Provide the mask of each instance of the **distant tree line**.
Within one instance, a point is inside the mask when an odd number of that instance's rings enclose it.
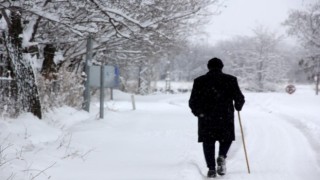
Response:
[[[297,82],[303,83],[317,81],[317,87],[319,86],[320,70],[320,2],[308,5],[310,6],[303,10],[291,10],[287,19],[283,22],[283,26],[287,28],[287,34],[297,39],[298,44],[287,44],[284,40],[284,36],[271,31],[266,27],[261,26],[254,29],[252,36],[239,36],[213,44],[209,44],[205,41],[192,44],[177,52],[175,57],[172,58],[171,69],[171,74],[172,78],[178,80],[191,81],[196,77],[207,72],[206,64],[209,59],[215,56],[222,58],[226,64],[225,71],[239,77],[239,81],[244,88],[253,91],[276,91],[279,85],[283,86],[286,84]]]
[[[258,27],[253,30],[253,36],[237,36],[229,40],[221,41],[215,44],[201,44],[203,45],[196,44],[189,46],[185,52],[180,54],[174,62],[173,75],[176,78],[187,81],[191,81],[196,77],[207,72],[208,71],[206,65],[208,60],[213,57],[218,57],[222,59],[225,65],[224,72],[232,74],[238,77],[240,83],[245,89],[255,91],[273,91],[277,90],[278,86],[294,81],[295,79],[293,71],[298,70],[295,65],[299,59],[298,53],[295,49],[295,47],[284,43],[282,37],[264,27]]]

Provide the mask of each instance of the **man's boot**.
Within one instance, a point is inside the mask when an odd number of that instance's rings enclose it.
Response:
[[[216,175],[216,170],[209,170],[207,174],[207,177],[210,178],[214,178],[218,175]]]
[[[225,175],[226,173],[226,161],[224,157],[223,156],[219,156],[217,159],[217,165],[218,165],[217,169],[217,173],[221,176]]]

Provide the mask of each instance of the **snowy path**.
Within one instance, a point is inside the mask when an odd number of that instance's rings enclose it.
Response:
[[[85,142],[85,146],[93,147],[95,150],[89,154],[85,162],[64,161],[60,163],[61,168],[55,168],[50,171],[53,180],[83,179],[108,180],[120,179],[135,180],[163,180],[167,179],[188,180],[206,179],[205,175],[207,171],[203,157],[201,144],[197,143],[197,130],[196,118],[191,115],[187,105],[188,95],[177,95],[158,97],[141,97],[137,102],[138,111],[131,111],[128,103],[116,103],[117,112],[107,112],[105,120],[83,124],[73,128],[73,143],[78,144]],[[246,167],[238,123],[238,119],[236,117],[237,139],[230,151],[228,161],[228,174],[222,178],[218,177],[217,179],[274,180],[317,180],[320,176],[319,166],[316,159],[317,155],[304,133],[293,124],[289,123],[290,119],[282,117],[272,112],[272,106],[265,106],[269,101],[274,101],[269,97],[257,99],[255,95],[247,94],[247,103],[243,111],[242,116],[252,174],[248,175],[246,171]]]
[[[90,114],[66,107],[48,113],[43,121],[38,120],[28,113],[16,119],[0,120],[0,136],[2,152],[0,154],[0,161],[10,160],[7,164],[0,166],[0,179],[8,179],[8,177],[14,176],[13,180],[26,180],[36,176],[35,180],[49,179],[54,180],[163,180],[204,180],[207,170],[202,151],[202,145],[197,142],[197,120],[191,113],[188,107],[189,94],[140,96],[136,97],[137,111],[131,111],[130,95],[118,92],[115,93],[116,102],[108,102],[108,110],[105,111],[105,120],[97,120],[99,105],[92,103]],[[228,171],[226,176],[216,179],[240,180],[318,180],[320,176],[320,111],[320,97],[314,95],[311,88],[306,85],[305,90],[301,88],[293,95],[288,95],[284,93],[245,93],[246,99],[245,107],[241,113],[251,170],[251,174],[248,176],[237,115],[235,120],[236,126],[236,140],[230,150],[227,165]]]

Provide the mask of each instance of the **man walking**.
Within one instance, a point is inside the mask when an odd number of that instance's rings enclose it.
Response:
[[[208,177],[216,177],[217,172],[221,176],[226,174],[226,164],[225,160],[229,149],[232,143],[235,139],[234,124],[234,108],[239,112],[242,108],[245,101],[242,93],[239,87],[236,77],[226,74],[222,72],[223,62],[217,58],[211,58],[208,62],[207,66],[210,72],[195,79],[189,102],[189,106],[193,114],[198,117],[198,142],[202,142],[206,162],[209,169],[208,173]],[[217,168],[216,170],[215,153],[215,144],[217,140],[220,144],[219,148],[219,152],[217,160]]]

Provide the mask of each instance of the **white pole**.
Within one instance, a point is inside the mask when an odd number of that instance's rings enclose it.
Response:
[[[133,110],[136,110],[135,100],[134,95],[131,95],[132,104]]]

